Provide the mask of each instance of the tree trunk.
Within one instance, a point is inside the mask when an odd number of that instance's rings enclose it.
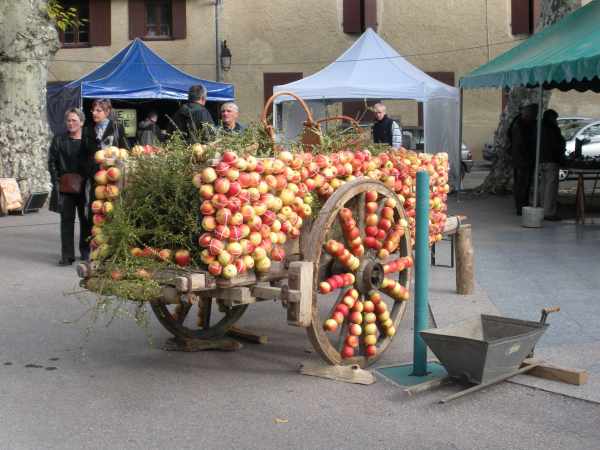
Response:
[[[538,89],[529,89],[520,87],[510,89],[505,109],[501,113],[498,126],[494,134],[494,151],[498,157],[494,162],[488,175],[477,191],[495,194],[506,194],[512,190],[513,174],[512,156],[510,154],[508,135],[510,125],[519,112],[521,106],[531,103],[539,103]],[[580,0],[542,0],[540,16],[536,32],[556,22],[579,6]],[[546,108],[551,96],[551,91],[544,91],[544,109]]]
[[[47,190],[49,181],[47,169],[47,153],[49,141],[49,133],[46,114],[46,87],[48,63],[59,47],[57,31],[46,13],[46,0],[0,0],[0,80],[0,177],[27,178],[20,188],[26,190]]]

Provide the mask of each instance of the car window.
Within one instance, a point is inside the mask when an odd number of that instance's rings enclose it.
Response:
[[[558,124],[561,130],[563,136],[566,141],[573,139],[578,132],[586,125],[590,122],[589,121],[579,120],[558,120]]]
[[[600,138],[600,123],[596,123],[596,124],[591,125],[583,130],[582,133],[582,137],[589,139],[596,139]]]

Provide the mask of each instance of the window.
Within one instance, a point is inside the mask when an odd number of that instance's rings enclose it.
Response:
[[[526,34],[533,34],[537,25],[540,16],[541,8],[541,0],[511,0],[511,31],[513,35]]]
[[[291,72],[277,72],[273,73],[263,73],[264,103],[273,95],[273,86],[283,85],[295,81],[299,80],[303,78],[303,73]],[[271,114],[272,110],[271,106],[267,114]]]
[[[361,33],[370,27],[377,31],[377,0],[343,0],[343,31],[346,33]]]
[[[64,48],[90,46],[109,46],[111,41],[110,0],[94,0],[66,1],[60,3],[66,9],[71,8],[75,8],[77,12],[77,16],[82,23],[76,27],[69,27],[63,32],[59,30],[59,37]]]
[[[67,27],[64,31],[60,30],[59,33],[60,40],[64,47],[87,46],[89,43],[89,1],[62,1],[61,4],[65,10],[73,9],[76,10],[76,19],[82,22],[76,26],[72,25]]]
[[[186,35],[186,0],[129,0],[129,31],[130,39],[141,38],[146,40],[161,39],[185,39]]]
[[[164,0],[162,1],[147,1],[145,7],[146,5],[145,36],[148,37],[171,37],[171,5],[169,0]]]

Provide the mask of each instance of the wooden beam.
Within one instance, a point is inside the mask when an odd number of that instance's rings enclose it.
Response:
[[[527,359],[521,364],[524,365],[532,364],[534,362],[538,362],[538,365],[532,370],[527,373],[529,375],[549,380],[575,385],[582,385],[587,383],[589,376],[587,371],[582,369],[566,368],[555,366],[545,362],[540,362],[533,359]]]
[[[181,292],[185,292],[203,289],[207,287],[207,278],[205,274],[201,273],[192,273],[187,276],[179,276],[175,278],[175,285],[177,289]]]
[[[312,319],[313,285],[313,274],[314,266],[312,262],[300,261],[291,263],[289,269],[288,284],[289,288],[288,295],[287,318],[289,325],[304,327],[310,326]],[[299,293],[293,300],[292,293]]]
[[[240,328],[235,326],[233,326],[225,333],[229,336],[233,338],[240,339],[251,342],[259,344],[268,344],[268,336],[264,335],[260,335],[244,328]]]
[[[471,233],[471,225],[467,224],[463,224],[459,228],[456,234],[456,289],[458,294],[463,295],[469,295],[474,293],[474,254]]]
[[[334,365],[325,365],[322,363],[317,364],[307,363],[303,363],[300,367],[300,374],[314,376],[350,383],[369,385],[375,383],[375,378],[372,373],[361,368],[357,365],[346,366]]]

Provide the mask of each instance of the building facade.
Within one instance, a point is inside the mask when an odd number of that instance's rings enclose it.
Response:
[[[272,86],[305,77],[325,67],[350,46],[367,26],[371,26],[408,61],[442,81],[456,85],[461,76],[510,48],[529,35],[535,24],[535,17],[539,10],[539,0],[305,0],[301,2],[280,0],[206,0],[63,0],[63,5],[76,7],[85,21],[79,28],[60,33],[63,44],[50,68],[50,81],[65,81],[79,78],[105,62],[137,36],[164,58],[187,73],[206,79],[215,80],[217,76],[217,49],[225,39],[232,54],[231,69],[222,73],[224,81],[235,85],[242,121],[247,122],[257,120],[265,100],[272,93]],[[465,91],[464,102],[464,142],[473,150],[474,158],[480,157],[483,144],[489,141],[497,124],[502,105],[502,93],[498,90]],[[600,115],[600,109],[589,94],[553,93],[552,105],[563,115]],[[417,125],[421,119],[417,104],[399,101],[390,107],[393,116],[400,117],[404,125]],[[345,105],[344,112],[354,113],[356,105]]]

